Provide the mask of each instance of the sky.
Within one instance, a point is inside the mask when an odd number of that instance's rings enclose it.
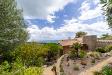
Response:
[[[102,5],[101,5],[99,0],[17,0],[18,7],[22,9],[23,9],[23,14],[25,21],[27,24],[28,25],[27,30],[29,34],[29,41],[34,41],[51,40],[60,40],[70,38],[70,37],[73,38],[75,37],[75,33],[79,31],[83,31],[88,33],[88,35],[94,35],[101,36],[102,34],[111,33],[111,31],[108,26],[105,20],[102,9]]]

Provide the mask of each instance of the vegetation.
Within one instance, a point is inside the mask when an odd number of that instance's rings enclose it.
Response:
[[[60,57],[60,53],[63,48],[61,48],[63,47],[58,45],[58,44],[53,43],[49,43],[45,45],[48,49],[48,52],[47,57],[48,61],[55,60],[59,55]]]
[[[82,50],[81,49],[78,53],[78,58],[84,58],[86,56],[86,52]],[[75,50],[71,50],[69,54],[70,57],[73,58],[77,58],[77,51]]]
[[[27,39],[27,33],[25,29],[25,25],[26,26],[23,19],[21,12],[22,11],[17,9],[15,0],[0,0],[0,12],[1,10],[0,15],[0,46],[1,50],[11,50],[13,49],[20,44],[26,41]]]
[[[103,8],[106,18],[107,21],[109,26],[110,26],[111,29],[112,27],[112,0],[100,0],[101,2],[102,5],[103,3]]]
[[[74,66],[74,70],[79,70],[80,69],[78,64],[75,64]]]
[[[100,39],[105,40],[112,40],[112,35],[110,35],[107,33],[108,34],[103,34]]]
[[[79,53],[79,58],[84,58],[86,55],[87,54],[86,51],[82,50],[80,50]]]
[[[81,44],[79,43],[74,43],[72,47],[74,50],[75,52],[76,50],[76,56],[79,57],[79,51],[81,48]]]
[[[62,48],[62,47],[56,44],[51,43],[45,44],[39,44],[35,42],[31,42],[29,43],[24,43],[15,48],[15,50],[12,50],[8,52],[10,53],[6,56],[7,58],[11,57],[12,61],[7,60],[3,62],[0,66],[1,71],[0,73],[3,75],[3,74],[7,75],[6,74],[10,75],[11,73],[11,75],[17,73],[17,75],[41,75],[42,70],[41,70],[37,68],[41,68],[45,63],[45,61],[47,62],[48,60],[44,60],[49,57],[50,61],[52,61],[51,59],[55,60],[59,53]],[[11,56],[8,56],[9,55]]]
[[[87,55],[89,57],[98,58],[102,55],[98,52],[89,52]]]
[[[76,50],[74,50],[72,49],[69,53],[70,58],[76,58],[77,56]]]
[[[26,42],[28,38],[28,35],[25,28],[26,28],[26,25],[23,18],[21,10],[17,9],[17,4],[15,0],[0,0],[0,19],[0,75],[42,75],[42,67],[45,63],[45,61],[48,62],[48,60],[51,61],[57,59],[58,56],[62,54],[61,51],[62,51],[62,47],[58,45],[53,43],[45,44],[41,44],[34,42]]]
[[[77,32],[76,34],[76,38],[77,38],[87,35],[87,33],[85,32],[79,31],[81,32]]]
[[[99,72],[94,72],[94,75],[112,75],[112,67],[108,66],[107,66],[103,67],[103,69]]]
[[[109,52],[112,50],[112,45],[107,45],[105,48],[106,51]]]
[[[103,53],[107,52],[104,47],[99,47],[95,49],[95,51]]]
[[[94,64],[95,64],[96,60],[94,59],[92,59],[91,63]]]
[[[112,45],[106,45],[108,46],[96,48],[96,51],[99,52],[103,53],[110,52],[112,49]]]
[[[86,56],[86,52],[83,50],[81,50],[82,45],[79,43],[74,43],[72,46],[72,48],[69,54],[70,57],[73,58],[84,58]]]
[[[17,59],[21,61],[24,65],[28,66],[32,66],[37,65],[35,66],[40,66],[44,63],[44,59],[43,59],[45,55],[46,57],[48,50],[49,49],[44,46],[44,45],[33,42],[34,43],[28,43],[22,44],[15,49],[12,53],[12,57],[13,55],[14,59]]]
[[[25,67],[21,64],[16,62],[12,63],[11,64],[6,61],[4,62],[0,65],[0,75],[41,75],[42,73],[42,68],[40,67],[31,67],[27,68]]]

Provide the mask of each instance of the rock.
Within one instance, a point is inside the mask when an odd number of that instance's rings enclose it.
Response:
[[[87,62],[83,60],[81,60],[81,64],[83,65],[87,65]]]

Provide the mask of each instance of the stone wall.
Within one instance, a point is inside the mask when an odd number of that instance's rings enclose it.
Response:
[[[83,44],[87,44],[88,46],[88,50],[94,50],[96,48],[97,40],[97,36],[96,35],[92,35],[90,36],[85,36],[81,39],[83,39]]]
[[[104,47],[108,45],[112,45],[112,40],[97,40],[97,47]]]

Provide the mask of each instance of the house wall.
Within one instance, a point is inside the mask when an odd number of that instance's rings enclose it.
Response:
[[[98,40],[96,35],[90,35],[88,36],[83,36],[82,38],[78,38],[67,40],[62,41],[58,42],[61,43],[59,44],[63,46],[63,53],[67,53],[70,49],[70,46],[74,43],[78,42],[82,44],[83,45],[85,46],[81,49],[95,50],[97,47],[103,47],[108,45],[112,45],[112,40]]]
[[[63,52],[64,54],[69,52],[71,48],[69,47],[71,46],[63,46]]]
[[[108,45],[112,45],[112,40],[98,40],[97,43],[97,47],[104,47]]]
[[[87,44],[88,46],[88,50],[94,50],[96,48],[97,40],[97,36],[96,35],[92,35],[90,36],[85,36],[81,39],[83,39],[82,43],[83,41],[83,44]]]

